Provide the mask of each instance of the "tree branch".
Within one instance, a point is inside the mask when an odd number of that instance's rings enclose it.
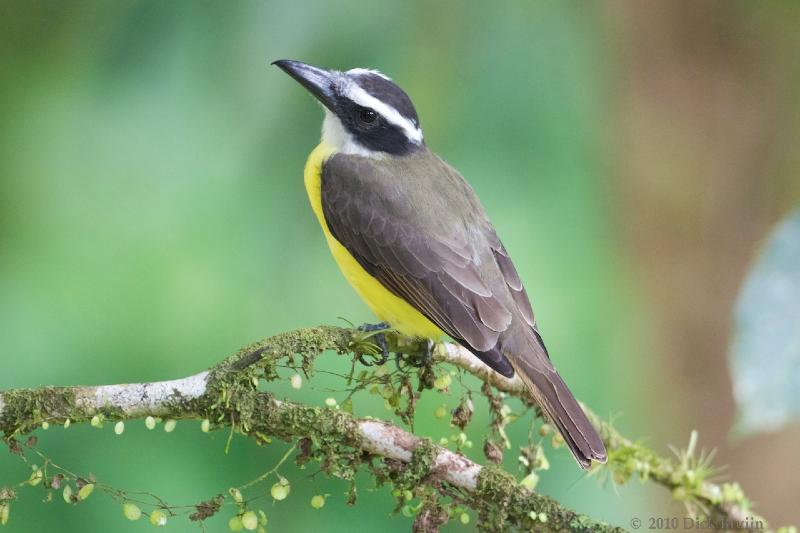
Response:
[[[765,531],[767,521],[750,510],[751,504],[736,483],[721,484],[697,478],[692,473],[694,464],[685,464],[660,456],[640,443],[636,443],[623,436],[610,424],[582,404],[584,410],[600,433],[609,451],[609,468],[622,467],[623,476],[625,480],[633,474],[638,474],[645,479],[650,479],[670,490],[675,498],[688,504],[698,506],[704,515],[711,519],[712,524],[729,525],[717,529],[733,529],[747,531]],[[441,344],[441,350],[437,355],[437,360],[451,363],[474,375],[499,390],[528,402],[535,401],[517,375],[510,379],[490,370],[462,346],[450,343]]]
[[[9,442],[40,427],[42,423],[86,422],[98,415],[110,420],[155,417],[208,419],[218,427],[229,426],[260,441],[271,435],[286,439],[309,439],[330,466],[354,449],[381,458],[405,464],[405,469],[416,482],[447,484],[460,490],[466,503],[486,517],[492,515],[495,525],[511,524],[528,530],[567,531],[623,531],[574,512],[548,497],[525,489],[511,476],[496,467],[483,467],[464,456],[418,437],[390,423],[372,419],[359,419],[342,410],[316,407],[280,400],[257,389],[258,379],[274,379],[276,361],[285,358],[308,372],[315,356],[329,349],[341,354],[368,353],[374,348],[366,335],[359,331],[332,327],[319,327],[284,333],[250,345],[205,372],[177,380],[148,383],[81,387],[49,387],[0,391],[0,430]],[[610,424],[589,413],[609,449],[609,467],[616,477],[637,474],[682,494],[679,498],[705,513],[719,526],[724,518],[727,529],[749,529],[746,524],[761,520],[761,531],[767,523],[750,513],[743,493],[728,494],[732,485],[717,485],[701,478],[699,483],[687,481],[700,472],[697,464],[688,459],[680,463],[660,457],[648,449],[621,436]],[[463,347],[448,343],[436,346],[434,361],[451,363],[506,393],[531,403],[531,399],[519,378],[507,379],[491,371]],[[388,334],[392,349],[407,353],[419,353],[420,347],[404,338]],[[299,365],[293,361],[300,355]]]

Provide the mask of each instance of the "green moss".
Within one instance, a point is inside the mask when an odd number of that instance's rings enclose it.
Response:
[[[445,522],[450,508],[438,502],[439,493],[457,495],[459,504],[466,503],[479,512],[479,529],[486,531],[498,531],[512,527],[534,531],[620,531],[564,508],[550,498],[521,489],[516,479],[497,467],[485,467],[479,476],[477,490],[472,494],[457,490],[430,476],[439,448],[429,439],[420,439],[408,464],[388,460],[378,461],[362,451],[362,440],[357,419],[345,411],[276,400],[271,394],[257,390],[260,380],[276,380],[278,363],[312,374],[315,357],[327,350],[343,353],[372,353],[371,340],[361,332],[335,327],[317,327],[280,334],[246,346],[210,370],[205,394],[198,398],[175,397],[162,410],[172,418],[205,418],[262,442],[273,436],[287,440],[299,439],[297,462],[318,461],[324,473],[351,481],[350,500],[354,503],[356,491],[355,474],[362,465],[369,466],[379,482],[390,481],[398,494],[398,506],[418,514],[415,524],[421,527]],[[36,429],[44,420],[59,421],[69,418],[77,422],[89,420],[94,413],[77,407],[74,389],[60,388],[39,389],[4,392],[5,407],[0,422],[0,429],[7,438]],[[393,392],[393,398],[401,390],[409,395],[409,419],[413,414],[414,400],[410,377],[406,376]],[[403,344],[406,353],[420,348],[387,331],[388,340],[393,347]],[[109,420],[126,418],[118,408],[107,406],[97,411]],[[408,502],[419,497],[422,503],[415,507]],[[432,378],[432,368],[421,371]],[[421,389],[425,388],[421,377]]]
[[[405,490],[412,490],[421,484],[430,473],[438,453],[438,448],[429,438],[421,439],[413,450],[411,461],[405,465],[393,481],[398,489]]]
[[[43,421],[62,421],[68,418],[76,419],[85,418],[86,414],[76,406],[75,393],[73,389],[57,387],[46,387],[37,389],[17,389],[3,392],[3,400],[5,404],[0,419],[0,431],[6,439],[16,435],[27,433],[39,427]]]
[[[501,531],[513,527],[529,531],[565,531],[581,533],[598,533],[623,532],[621,528],[613,527],[565,508],[556,501],[546,496],[522,489],[516,479],[497,466],[485,466],[478,477],[477,489],[470,499],[479,511],[479,528],[483,531]]]

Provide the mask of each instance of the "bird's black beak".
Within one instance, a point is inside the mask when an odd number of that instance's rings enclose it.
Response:
[[[291,60],[277,60],[272,63],[280,68],[297,81],[311,93],[327,108],[334,112],[336,101],[335,84],[337,73],[309,65],[299,61]]]

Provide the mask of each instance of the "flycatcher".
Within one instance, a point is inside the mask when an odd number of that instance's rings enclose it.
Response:
[[[588,468],[593,461],[606,462],[607,455],[603,442],[551,362],[536,323],[527,294],[515,268],[472,188],[455,169],[427,148],[417,114],[409,96],[388,77],[375,70],[356,68],[344,72],[319,68],[298,61],[284,60],[273,62],[314,95],[325,108],[321,143],[312,151],[305,165],[304,180],[310,202],[334,257],[347,280],[379,318],[406,336],[440,340],[445,334],[474,353],[484,363],[503,376],[513,377],[517,372],[547,416],[558,429],[581,468]]]

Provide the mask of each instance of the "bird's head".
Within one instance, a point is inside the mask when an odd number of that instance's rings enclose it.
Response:
[[[388,77],[375,70],[356,68],[345,71],[327,70],[292,60],[278,60],[273,63],[295,79],[321,102],[326,112],[322,132],[322,140],[340,152],[370,157],[379,157],[384,154],[405,155],[421,147],[424,143],[418,117],[413,105],[407,94]]]

